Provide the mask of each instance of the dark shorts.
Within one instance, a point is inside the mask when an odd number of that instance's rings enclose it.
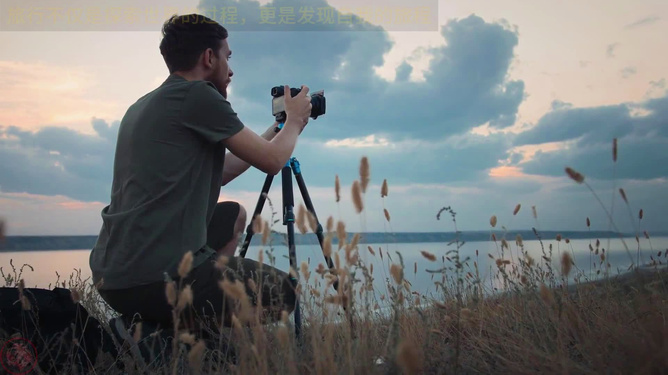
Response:
[[[296,281],[288,273],[257,261],[238,257],[230,257],[227,264],[221,268],[217,265],[217,255],[210,255],[201,265],[192,269],[184,279],[174,278],[178,289],[190,284],[193,297],[192,304],[182,311],[179,320],[187,326],[197,329],[204,320],[230,327],[232,314],[240,315],[239,293],[225,293],[220,283],[225,279],[232,283],[238,280],[242,282],[251,307],[263,306],[261,311],[265,321],[274,321],[280,319],[282,311],[293,312],[296,301]],[[127,317],[136,318],[138,314],[141,320],[150,321],[166,327],[173,327],[173,308],[168,302],[165,281],[130,288],[115,290],[98,290],[101,296],[114,310]],[[223,210],[217,210],[217,214],[224,214]],[[226,220],[233,225],[236,220]],[[213,223],[221,220],[212,220]]]

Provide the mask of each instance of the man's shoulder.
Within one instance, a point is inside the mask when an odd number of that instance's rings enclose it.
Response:
[[[189,80],[176,74],[171,74],[163,83],[160,87],[156,88],[159,90],[168,90],[172,89],[181,90],[185,90],[189,92],[202,92],[221,95],[220,94],[213,83],[209,81],[203,80]]]
[[[212,100],[220,100],[228,102],[218,90],[212,82],[203,80],[195,80],[193,81],[188,81],[187,87],[188,95],[194,97],[198,100],[201,98],[206,98]]]

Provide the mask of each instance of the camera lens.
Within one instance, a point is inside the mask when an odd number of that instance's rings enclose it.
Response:
[[[276,97],[282,96],[283,94],[283,87],[281,86],[276,86],[271,89],[271,96]]]

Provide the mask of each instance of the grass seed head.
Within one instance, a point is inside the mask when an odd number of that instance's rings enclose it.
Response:
[[[168,303],[172,306],[174,307],[176,302],[177,296],[176,287],[174,282],[173,281],[166,284],[165,291]]]
[[[200,340],[192,347],[188,354],[188,361],[191,368],[196,372],[200,369],[200,368],[206,347],[204,341]]]
[[[307,210],[306,215],[308,220],[309,226],[313,233],[317,233],[318,226],[318,222],[315,216],[312,212]]]
[[[540,296],[543,301],[548,305],[552,305],[554,301],[554,297],[551,290],[547,288],[546,284],[541,283],[540,288]]]
[[[375,253],[373,249],[369,244],[367,248],[368,250],[371,254],[373,256],[375,256]]]
[[[570,167],[566,167],[565,170],[566,174],[573,180],[579,184],[583,183],[584,181],[584,176]]]
[[[263,229],[263,220],[261,216],[262,215],[257,215],[253,218],[252,223],[252,229],[254,233],[261,233]]]
[[[401,285],[403,280],[403,270],[401,266],[397,264],[392,264],[391,267],[390,271],[393,278],[397,285]]]
[[[269,222],[265,220],[263,220],[262,240],[262,244],[265,245],[268,243],[270,238],[271,232],[269,224]]]
[[[420,354],[418,351],[418,346],[413,344],[406,340],[402,340],[399,344],[397,350],[397,363],[405,374],[413,375],[411,374],[420,374],[422,365],[420,359]]]
[[[330,215],[327,220],[327,222],[326,226],[327,232],[332,232],[332,231],[334,228],[334,220],[333,216]]]
[[[337,221],[337,228],[338,246],[340,250],[346,243],[347,235],[345,227],[345,223],[341,221]]]
[[[323,243],[323,250],[324,256],[329,257],[331,257],[332,249],[332,235],[333,234],[330,233],[326,234]]]
[[[194,334],[185,332],[184,332],[179,335],[179,340],[187,344],[193,345],[196,343],[196,339]]]
[[[613,162],[615,162],[617,161],[618,151],[618,143],[617,138],[614,138],[613,141],[613,146],[612,150]]]
[[[187,275],[190,271],[192,267],[193,259],[193,253],[192,251],[188,251],[183,256],[178,268],[178,273],[181,278],[183,278],[187,276]]]
[[[361,213],[363,211],[364,207],[362,197],[362,190],[360,182],[357,180],[355,180],[352,185],[351,190],[353,202],[357,213]]]
[[[335,188],[336,202],[340,202],[340,180],[338,174],[335,177]]]
[[[572,266],[572,260],[570,255],[568,252],[564,252],[561,260],[562,274],[563,276],[567,276],[570,274]]]
[[[369,164],[368,157],[364,156],[361,160],[360,165],[360,175],[361,187],[362,193],[365,193],[369,182],[370,180],[370,169]]]
[[[301,234],[305,234],[308,230],[306,226],[306,210],[303,204],[300,204],[298,208],[296,220],[296,225]]]
[[[191,304],[192,304],[193,299],[193,295],[192,290],[190,285],[186,285],[182,290],[179,295],[179,297],[177,307],[178,310],[182,310],[187,306]]]
[[[422,250],[421,253],[423,257],[433,262],[434,261],[438,260],[437,259],[435,255],[429,252]]]

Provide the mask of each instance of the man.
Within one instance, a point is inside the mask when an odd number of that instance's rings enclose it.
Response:
[[[285,272],[263,265],[260,276],[256,260],[232,258],[246,221],[246,209],[233,202],[217,203],[220,189],[252,166],[266,173],[277,174],[290,158],[298,137],[308,122],[311,110],[307,86],[294,98],[286,85],[285,109],[287,118],[282,129],[276,134],[274,123],[261,137],[245,126],[227,101],[227,89],[233,75],[228,63],[231,55],[227,30],[207,17],[192,15],[173,16],[163,24],[160,50],[170,74],[158,88],[141,97],[128,109],[121,122],[116,146],[111,201],[101,212],[103,224],[90,258],[93,279],[101,296],[112,308],[126,316],[140,315],[142,319],[172,326],[172,307],[167,301],[165,274],[182,286],[190,283],[193,293],[192,312],[222,318],[229,326],[231,317],[230,300],[218,284],[224,278],[244,281],[248,293],[252,295],[247,278],[262,282],[262,305],[279,316],[282,309],[292,313],[295,301],[295,284]],[[187,252],[194,252],[192,268],[185,278],[180,278],[177,270]],[[215,265],[219,254],[231,257],[223,271]],[[261,302],[251,298],[254,304]]]

